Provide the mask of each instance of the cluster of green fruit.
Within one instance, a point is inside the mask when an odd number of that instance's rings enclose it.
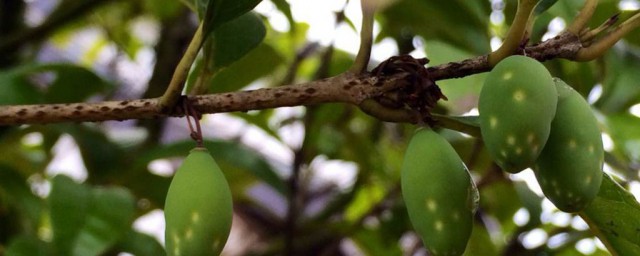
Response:
[[[175,174],[169,188],[165,203],[165,240],[167,255],[172,256],[211,255],[219,255],[224,247],[231,229],[232,217],[232,198],[230,189],[223,173],[206,148],[202,147],[193,148]]]
[[[604,154],[600,131],[595,117],[588,104],[583,97],[560,79],[553,78],[545,67],[534,59],[523,56],[510,56],[499,62],[489,74],[482,89],[479,100],[480,124],[482,138],[491,157],[505,172],[516,173],[531,167],[544,194],[559,209],[566,212],[577,212],[583,210],[597,195],[602,179],[602,169]],[[431,255],[461,255],[464,251],[471,232],[473,216],[478,202],[478,193],[466,167],[451,145],[431,129],[419,129],[413,136],[406,151],[401,177],[402,192],[411,222]]]

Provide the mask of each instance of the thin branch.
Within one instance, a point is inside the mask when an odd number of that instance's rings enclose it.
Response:
[[[580,34],[587,24],[595,11],[598,4],[598,0],[586,0],[585,3],[580,11],[566,30],[567,31],[576,35],[580,35]]]
[[[640,13],[637,13],[630,18],[616,27],[613,31],[601,38],[597,41],[591,45],[585,48],[580,49],[577,54],[575,60],[580,61],[588,61],[592,60],[601,56],[618,41],[625,35],[634,29],[640,26]]]
[[[501,60],[515,53],[521,45],[524,36],[527,31],[527,28],[530,20],[533,19],[533,12],[537,4],[537,0],[519,0],[515,17],[504,41],[500,48],[490,54],[489,53],[488,61],[490,66],[494,66]]]
[[[167,89],[161,99],[160,107],[163,112],[166,112],[173,108],[174,108],[180,97],[191,66],[196,58],[199,51],[204,41],[203,34],[203,22],[201,22],[196,31],[186,51],[175,70],[170,83]]]
[[[190,97],[192,104],[197,111],[202,114],[256,110],[291,106],[310,105],[333,102],[341,102],[359,106],[367,99],[374,98],[383,94],[406,86],[405,74],[399,74],[391,76],[377,77],[368,73],[357,75],[348,72],[334,77],[300,84],[254,90],[194,96]],[[2,106],[0,110],[0,125],[41,124],[65,122],[91,122],[113,120],[142,119],[148,119],[171,116],[183,116],[182,109],[174,107],[164,112],[160,106],[160,98],[145,99],[91,103],[47,104]],[[528,55],[541,61],[556,58],[573,59],[581,46],[578,37],[569,33],[564,33],[554,38],[525,49]],[[488,63],[486,55],[457,62],[453,62],[427,68],[431,78],[439,80],[462,77],[487,71],[491,69]],[[412,122],[397,117],[397,122]]]
[[[360,35],[360,44],[359,49],[354,62],[350,69],[351,72],[358,74],[366,71],[369,62],[372,49],[373,41],[373,31],[374,17],[375,11],[377,7],[376,1],[366,0],[361,0],[362,19],[362,23]]]
[[[603,24],[602,24],[596,28],[588,31],[586,31],[580,34],[580,40],[586,45],[590,44],[593,39],[602,32],[607,30],[611,28],[618,20],[620,15],[620,13],[619,13],[607,19]]]

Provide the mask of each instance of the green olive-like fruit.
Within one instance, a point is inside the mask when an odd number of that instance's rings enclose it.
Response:
[[[491,156],[502,169],[511,173],[517,173],[533,165],[546,142],[550,131],[551,122],[555,114],[557,103],[557,93],[551,76],[547,69],[537,60],[525,56],[515,55],[501,60],[488,75],[481,91],[478,104],[481,133],[485,144]]]
[[[585,208],[597,196],[602,180],[602,170],[604,159],[604,153],[601,135],[597,121],[589,105],[582,96],[563,81],[556,79],[556,83],[558,94],[558,105],[556,114],[551,125],[551,132],[547,143],[543,149],[533,169],[537,179],[545,196],[559,209],[566,212],[576,212]]]
[[[473,217],[478,201],[478,192],[465,165],[454,149],[446,140],[431,129],[424,128],[416,131],[409,143],[405,155],[401,173],[401,190],[411,222],[416,232],[422,239],[430,255],[462,255],[465,249],[472,230]]]
[[[229,186],[221,170],[206,148],[198,147],[192,149],[174,176],[168,191],[165,204],[165,220],[166,224],[165,239],[167,255],[174,256],[209,255],[219,255],[223,248],[230,232],[232,220],[232,197]]]

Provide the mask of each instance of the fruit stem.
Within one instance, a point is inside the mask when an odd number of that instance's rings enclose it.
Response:
[[[489,54],[488,59],[489,65],[493,67],[501,60],[515,53],[518,48],[520,47],[528,26],[529,20],[533,18],[533,12],[537,4],[537,0],[519,0],[515,17],[503,43],[497,50]]]
[[[199,114],[192,105],[186,96],[182,98],[184,112],[186,117],[190,133],[191,138],[195,140],[198,147],[204,147],[203,143],[203,139],[201,126],[199,120],[200,115]],[[190,120],[193,119],[195,125],[195,132]]]

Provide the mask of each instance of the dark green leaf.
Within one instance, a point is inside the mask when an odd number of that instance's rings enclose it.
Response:
[[[70,255],[73,249],[74,243],[80,231],[85,223],[85,219],[88,211],[91,198],[90,189],[86,186],[75,182],[68,177],[63,175],[56,175],[52,181],[52,188],[48,199],[50,210],[51,225],[53,230],[53,243],[56,254],[61,255]]]
[[[382,35],[394,37],[399,43],[403,37],[413,34],[428,40],[438,40],[475,54],[484,54],[490,51],[488,25],[488,19],[491,9],[488,1],[448,1],[427,0],[423,1],[400,1],[382,11]],[[453,58],[447,61],[455,61]]]
[[[111,88],[111,85],[107,83],[94,73],[87,69],[79,66],[64,64],[57,64],[55,65],[48,65],[40,67],[35,71],[44,72],[53,72],[55,76],[55,80],[50,84],[44,96],[47,103],[66,103],[79,102],[83,101],[89,97],[102,92],[106,92],[106,90]]]
[[[358,230],[358,231],[352,238],[361,250],[362,249],[365,255],[379,256],[396,255],[402,255],[402,251],[399,247],[398,241],[389,240],[385,239],[384,234],[384,230],[365,228],[363,228]]]
[[[211,71],[215,72],[230,65],[234,62],[240,59],[253,49],[258,46],[266,34],[266,29],[261,18],[250,12],[222,25],[212,33],[204,47],[205,55],[210,57],[208,61],[212,64]]]
[[[291,28],[290,32],[295,34],[296,30],[295,21],[293,17],[289,3],[285,0],[272,0],[271,2],[277,7],[279,11],[283,13],[287,19]]]
[[[638,103],[640,96],[640,87],[637,82],[640,81],[640,72],[636,72],[640,69],[640,57],[625,51],[613,50],[606,55],[606,71],[610,72],[602,83],[603,89],[601,98],[596,102],[596,106],[604,112],[609,113],[613,113],[626,111],[632,105]]]
[[[640,162],[640,128],[640,118],[630,114],[623,114],[609,115],[606,120],[607,131],[613,141],[614,147],[611,153],[617,157],[617,159],[626,162],[626,166],[634,166],[631,164]],[[629,177],[637,178],[636,174],[637,170],[631,170],[631,172],[624,174]]]
[[[182,4],[178,1],[174,0],[144,0],[144,6],[149,10],[156,16],[162,19],[165,19],[173,17],[178,14],[178,13],[183,8],[180,8]]]
[[[18,228],[28,230],[32,232],[36,231],[38,225],[41,220],[44,206],[42,200],[31,192],[31,188],[27,182],[27,178],[23,176],[16,170],[4,165],[0,165],[0,210],[9,208],[18,210],[20,220],[14,220],[12,224]],[[1,227],[0,230],[4,230],[5,227]]]
[[[484,212],[494,216],[501,225],[503,232],[508,233],[514,230],[515,224],[513,221],[513,216],[522,206],[519,196],[513,184],[506,182],[496,182],[491,185],[480,190],[480,207]]]
[[[255,6],[261,2],[261,0],[195,0],[198,12],[204,23],[203,29],[205,36],[215,30],[223,24],[252,10]]]
[[[43,101],[49,103],[63,103],[80,102],[93,95],[105,91],[112,86],[107,83],[88,69],[78,66],[70,64],[45,64],[43,65],[34,65],[22,66],[8,71],[0,72],[0,85],[4,93],[0,94],[0,104],[31,104]],[[38,91],[31,81],[38,81],[47,85],[44,93]]]
[[[22,235],[23,236],[18,236],[11,240],[8,246],[4,252],[4,255],[9,256],[46,256],[53,255],[50,250],[47,244],[34,236]]]
[[[266,44],[260,44],[245,56],[228,67],[216,73],[212,79],[210,88],[210,92],[226,92],[238,90],[248,85],[252,82],[273,72],[281,65],[284,63],[284,59],[270,46]]]
[[[605,245],[616,255],[640,255],[640,214],[640,205],[633,195],[627,191],[613,180],[609,175],[603,174],[604,176],[600,190],[596,198],[580,215],[598,235]]]
[[[557,2],[559,0],[540,0],[534,10],[534,14],[537,15],[538,15],[546,11],[547,10]]]
[[[165,251],[163,247],[155,238],[148,235],[133,230],[129,230],[126,235],[122,238],[116,246],[117,249],[139,256],[149,256],[166,255]]]
[[[485,226],[474,223],[474,224],[470,238],[464,253],[464,256],[489,255],[499,255],[498,251],[496,247],[492,241],[489,232]]]
[[[91,200],[90,207],[85,222],[76,240],[73,255],[81,256],[84,255],[99,255],[112,246],[125,235],[129,229],[134,217],[135,205],[134,198],[127,190],[120,188],[94,188],[91,194]]]
[[[34,104],[42,101],[42,94],[33,83],[29,81],[27,74],[29,74],[34,67],[32,66],[21,66],[13,69],[0,71],[0,89],[3,93],[0,93],[0,105],[21,104]]]

